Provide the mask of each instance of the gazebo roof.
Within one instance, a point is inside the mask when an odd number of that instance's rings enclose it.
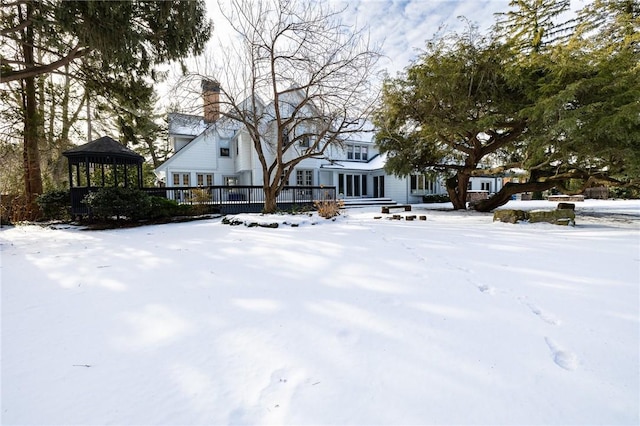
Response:
[[[107,160],[111,158],[117,158],[125,160],[128,163],[140,163],[144,162],[144,157],[108,136],[104,136],[100,138],[83,145],[64,151],[63,155],[70,159],[89,156],[95,159],[101,158]]]

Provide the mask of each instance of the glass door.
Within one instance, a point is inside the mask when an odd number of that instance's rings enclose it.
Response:
[[[346,197],[360,197],[366,195],[367,191],[366,180],[366,175],[356,174],[342,174],[342,173],[338,175],[338,193]]]
[[[384,193],[384,176],[374,176],[373,179],[373,197],[376,198],[381,198],[385,196]]]

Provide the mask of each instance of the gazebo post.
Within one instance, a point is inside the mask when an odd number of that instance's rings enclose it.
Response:
[[[114,179],[114,187],[118,187],[118,176],[117,163],[115,157],[112,160],[112,167]]]
[[[90,177],[89,162],[89,155],[85,156],[85,161],[86,175],[87,187],[91,187]]]
[[[73,186],[73,165],[69,160],[68,165],[68,169],[69,185],[71,189]]]

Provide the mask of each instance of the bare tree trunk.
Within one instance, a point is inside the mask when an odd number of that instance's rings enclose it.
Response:
[[[277,188],[274,188],[273,185],[269,185],[266,183],[263,185],[265,198],[264,202],[263,213],[274,213],[278,210],[277,201]]]
[[[456,175],[446,180],[446,189],[453,206],[454,210],[465,210],[466,208],[467,189],[470,177],[467,173],[458,172]]]

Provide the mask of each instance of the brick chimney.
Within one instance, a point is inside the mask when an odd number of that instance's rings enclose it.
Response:
[[[220,115],[219,95],[220,97],[220,84],[214,80],[203,79],[201,83],[202,87],[204,117],[205,123],[210,123],[216,121]]]

